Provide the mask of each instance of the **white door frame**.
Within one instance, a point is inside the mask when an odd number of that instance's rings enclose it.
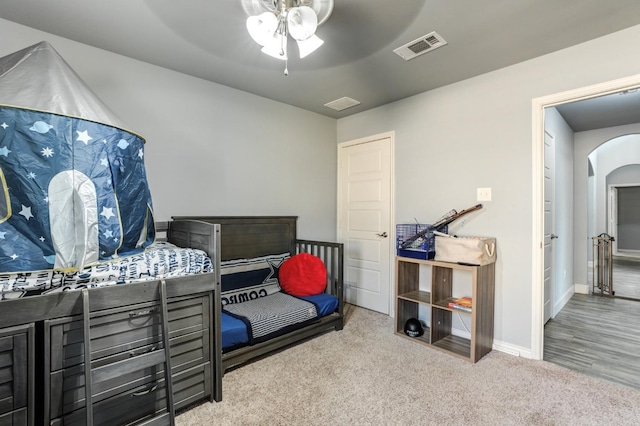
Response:
[[[640,73],[628,77],[533,99],[532,104],[532,205],[532,305],[531,342],[531,354],[533,359],[541,360],[543,356],[544,330],[543,324],[544,294],[544,258],[543,254],[544,228],[543,218],[544,212],[544,114],[545,108],[636,88],[640,85]]]
[[[382,139],[389,138],[390,142],[390,203],[389,218],[392,228],[389,233],[389,237],[394,241],[390,245],[389,260],[390,258],[389,273],[390,295],[389,302],[389,316],[395,317],[393,298],[395,295],[394,285],[395,281],[395,131],[390,131],[361,138],[354,140],[338,143],[337,148],[337,168],[338,172],[337,181],[337,201],[336,220],[337,228],[336,233],[338,241],[342,241],[341,211],[342,207],[341,184],[341,168],[342,154],[343,150],[340,148],[371,142]]]

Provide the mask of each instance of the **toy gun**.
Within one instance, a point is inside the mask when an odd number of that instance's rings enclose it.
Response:
[[[482,208],[482,204],[478,204],[474,206],[459,212],[452,210],[446,214],[440,219],[429,227],[413,236],[402,243],[402,248],[408,248],[417,240],[426,236],[429,231],[436,230],[449,224],[463,216],[474,211],[478,210]]]

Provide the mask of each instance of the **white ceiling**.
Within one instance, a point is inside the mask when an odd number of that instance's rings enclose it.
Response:
[[[283,76],[284,63],[263,54],[247,33],[245,23],[247,16],[238,0],[118,0],[98,1],[76,0],[1,0],[0,17],[53,34],[335,118],[340,118],[587,41],[640,23],[640,0],[400,0],[336,0],[333,14],[316,32],[326,43],[305,59],[290,58],[288,66],[290,75]],[[434,30],[447,41],[448,45],[409,61],[403,60],[392,50]],[[358,100],[362,104],[340,112],[329,109],[323,104],[345,96]],[[598,121],[606,124],[606,111],[597,110]],[[571,115],[571,111],[565,107],[561,113]],[[595,119],[586,117],[583,121],[593,123]]]

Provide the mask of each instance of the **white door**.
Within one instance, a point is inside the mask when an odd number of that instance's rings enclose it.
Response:
[[[551,318],[554,300],[553,296],[554,290],[554,239],[558,237],[554,233],[554,218],[553,209],[554,205],[555,171],[555,142],[554,137],[545,131],[544,140],[544,304],[543,325]]]
[[[346,302],[389,315],[391,282],[390,275],[391,252],[395,234],[392,228],[392,134],[386,134],[342,144],[338,146],[338,193],[338,229],[339,239],[345,246],[345,263],[344,280],[346,289],[345,298]]]

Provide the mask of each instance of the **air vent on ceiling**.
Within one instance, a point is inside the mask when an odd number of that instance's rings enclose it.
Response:
[[[325,104],[323,105],[337,111],[341,111],[346,109],[360,104],[361,102],[358,101],[349,97],[343,97]]]
[[[393,50],[394,52],[407,61],[423,54],[434,50],[447,44],[447,43],[440,35],[435,32],[432,32]]]

